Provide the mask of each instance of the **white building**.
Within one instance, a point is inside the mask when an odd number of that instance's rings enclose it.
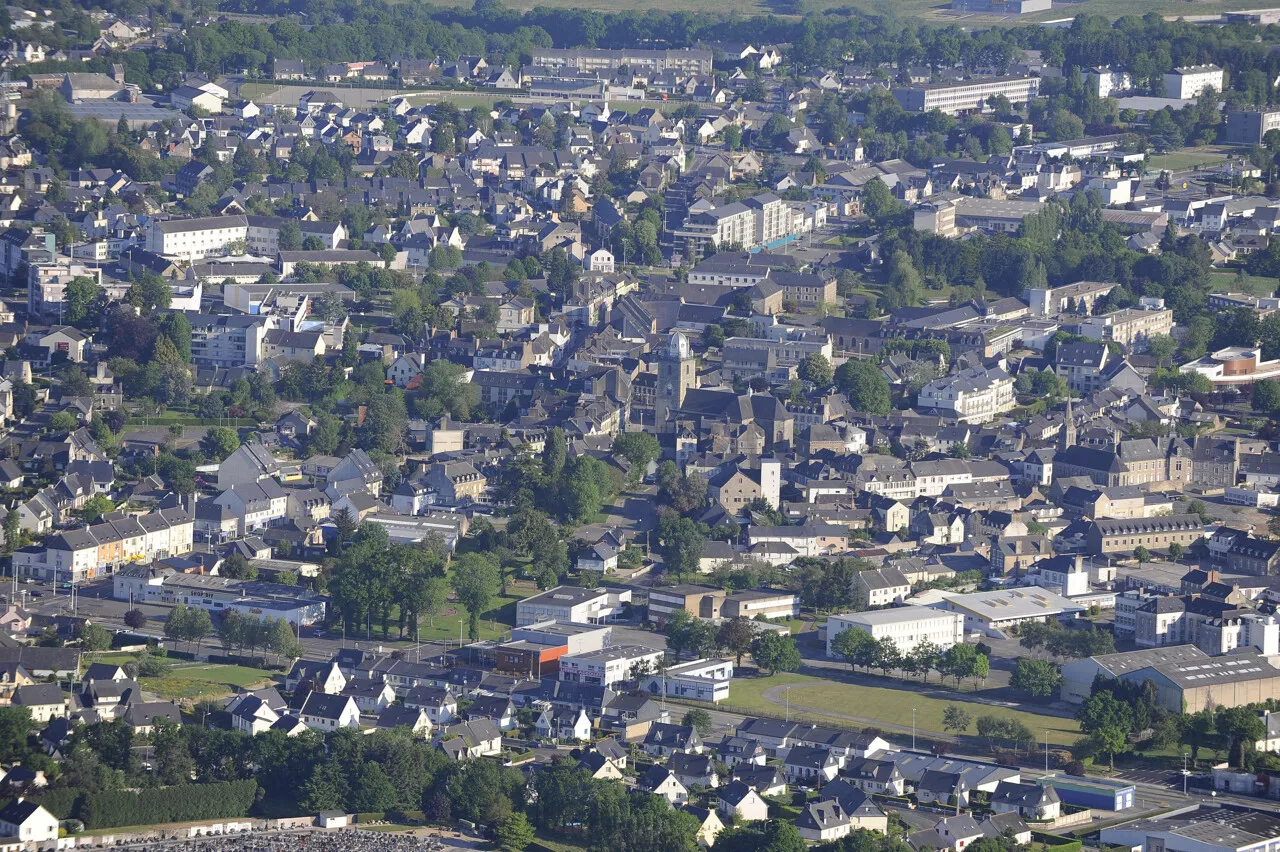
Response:
[[[946,595],[935,607],[964,615],[966,632],[988,633],[1029,621],[1043,622],[1051,618],[1073,619],[1087,608],[1046,589],[1037,589],[1028,587],[962,594]]]
[[[986,422],[1011,409],[1016,405],[1014,390],[1014,380],[1001,368],[988,369],[981,367],[974,367],[929,383],[920,391],[918,406],[933,409],[942,416],[969,422]]]
[[[624,603],[629,603],[631,599],[631,590],[619,589],[584,589],[573,587],[561,586],[517,602],[516,610],[517,626],[524,626],[547,620],[596,624],[612,620]]]
[[[657,696],[662,695],[664,688],[667,697],[716,703],[727,700],[733,672],[733,661],[726,659],[700,659],[668,668],[661,675],[648,675],[639,679],[639,688]]]
[[[58,819],[36,802],[29,801],[20,796],[0,810],[0,834],[6,838],[15,838],[22,844],[41,844],[58,841],[59,827]]]
[[[613,254],[606,249],[602,248],[588,255],[586,264],[588,271],[595,273],[612,274],[615,270],[615,259]]]
[[[186,260],[192,260],[227,254],[229,245],[237,242],[248,243],[248,221],[244,215],[153,221],[147,237],[147,250],[154,253]]]
[[[61,318],[67,285],[77,278],[89,278],[95,285],[102,286],[101,269],[61,259],[53,263],[45,264],[33,264],[28,269],[28,311],[33,317],[48,316]]]
[[[1224,70],[1215,64],[1179,67],[1163,75],[1165,97],[1184,100],[1195,98],[1209,88],[1221,93],[1224,89]]]
[[[1131,76],[1127,70],[1110,66],[1100,66],[1091,70],[1086,76],[1087,85],[1093,88],[1100,99],[1108,98],[1113,92],[1125,92],[1133,88]]]
[[[928,607],[909,606],[880,610],[832,615],[827,622],[827,657],[836,657],[832,650],[833,639],[847,630],[854,629],[863,631],[878,641],[884,638],[890,638],[902,654],[910,653],[922,642],[931,642],[943,651],[964,641],[964,617],[961,613],[944,611]]]
[[[636,667],[651,671],[657,671],[664,656],[664,651],[640,646],[620,645],[580,654],[571,654],[560,657],[559,680],[567,682],[592,684],[610,687],[617,683],[630,679]]]

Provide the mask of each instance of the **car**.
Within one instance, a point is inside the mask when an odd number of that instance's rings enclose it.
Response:
[[[39,598],[43,597],[43,592],[39,590],[35,590],[30,593],[33,598]]]

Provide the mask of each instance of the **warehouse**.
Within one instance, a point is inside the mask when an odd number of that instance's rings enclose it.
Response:
[[[827,657],[833,657],[832,642],[841,633],[850,629],[857,629],[869,634],[875,641],[890,637],[900,653],[909,654],[922,642],[931,642],[943,651],[963,641],[964,619],[960,613],[941,611],[932,607],[909,606],[856,613],[835,614],[830,617],[826,627]]]
[[[1061,667],[1062,681],[1060,696],[1064,701],[1080,704],[1090,697],[1093,682],[1098,675],[1111,678],[1120,678],[1137,671],[1155,666],[1210,659],[1208,655],[1193,645],[1187,644],[1096,656],[1067,663]]]
[[[1185,808],[1151,819],[1144,819],[1102,829],[1100,838],[1103,845],[1124,847],[1143,852],[1162,852],[1167,849],[1191,852],[1237,852],[1274,849],[1280,840],[1280,817],[1273,813],[1231,805]]]
[[[1063,666],[1062,698],[1079,704],[1088,697],[1094,674],[1111,675],[1130,682],[1150,681],[1155,685],[1157,701],[1173,714],[1196,713],[1211,706],[1229,708],[1280,698],[1280,671],[1268,662],[1268,658],[1256,653],[1240,653],[1210,658],[1197,648],[1185,645],[1091,658]]]

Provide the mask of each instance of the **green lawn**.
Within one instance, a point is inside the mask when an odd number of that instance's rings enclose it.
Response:
[[[215,698],[233,694],[238,689],[249,689],[269,685],[273,679],[273,673],[265,670],[237,665],[190,663],[176,664],[167,675],[157,678],[141,678],[140,683],[145,691],[154,693],[166,700],[195,702],[207,698]]]
[[[860,723],[837,715],[829,715],[823,711],[866,719],[876,723],[910,728],[912,707],[916,712],[916,724],[919,730],[941,732],[943,709],[950,703],[966,703],[970,686],[966,684],[965,691],[957,692],[955,702],[895,689],[840,683],[800,674],[780,674],[765,678],[737,679],[732,683],[728,705],[738,712],[778,715],[785,709],[764,699],[763,693],[771,687],[791,685],[790,696],[794,716],[852,725]],[[1027,725],[1041,738],[1048,732],[1049,740],[1053,745],[1070,745],[1080,736],[1078,723],[1073,720],[1026,711],[976,704],[967,704],[966,708],[973,717],[989,715],[1015,719]]]
[[[254,100],[262,98],[276,91],[280,87],[274,83],[264,82],[246,82],[241,85],[239,92],[240,96],[247,100]]]
[[[483,614],[479,625],[481,639],[500,639],[515,626],[515,608],[518,601],[537,593],[537,588],[510,585],[506,595],[494,598],[492,607]],[[459,633],[459,620],[463,622],[463,632],[465,637],[467,613],[460,605],[450,604],[443,613],[432,619],[424,619],[420,628],[421,640],[429,642],[457,641]]]
[[[1230,155],[1239,151],[1223,146],[1204,146],[1206,147],[1185,150],[1149,157],[1145,168],[1154,173],[1167,169],[1175,172],[1190,170],[1198,166],[1212,166],[1220,163]]]
[[[1270,296],[1274,294],[1280,283],[1277,279],[1246,274],[1240,275],[1235,271],[1214,271],[1210,273],[1211,293],[1224,293],[1243,292],[1258,296]]]

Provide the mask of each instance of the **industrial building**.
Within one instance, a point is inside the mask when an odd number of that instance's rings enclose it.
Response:
[[[1094,677],[1099,674],[1135,682],[1150,681],[1155,684],[1158,702],[1172,713],[1195,713],[1210,706],[1232,708],[1280,697],[1280,672],[1262,655],[1251,652],[1212,657],[1190,645],[1137,651],[1079,660],[1062,666],[1063,682],[1060,696],[1067,702],[1081,703],[1089,697]]]

